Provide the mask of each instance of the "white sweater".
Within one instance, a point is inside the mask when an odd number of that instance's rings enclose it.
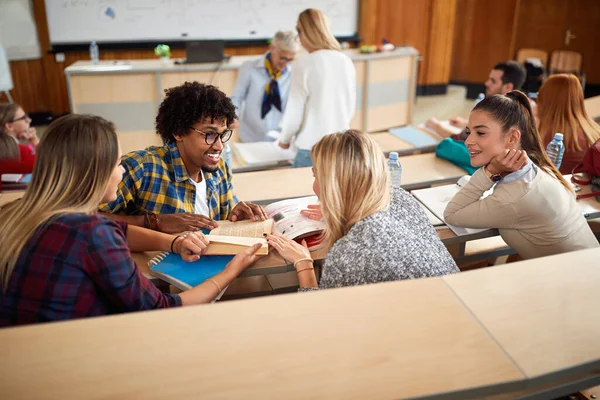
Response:
[[[502,237],[508,245],[519,253],[523,258],[527,259],[600,246],[582,214],[572,194],[566,190],[558,180],[540,168],[532,181],[518,180],[496,186],[492,194],[480,201],[482,194],[490,189],[494,184],[481,168],[471,178],[468,184],[461,189],[448,204],[444,214],[445,221],[450,224],[470,228],[498,228]]]
[[[299,149],[310,150],[323,136],[348,129],[356,107],[356,73],[353,63],[349,57],[340,51],[330,50],[317,50],[301,58],[294,63],[289,97],[281,124],[282,132],[279,140],[283,143],[289,143],[292,137],[296,136],[295,144]]]

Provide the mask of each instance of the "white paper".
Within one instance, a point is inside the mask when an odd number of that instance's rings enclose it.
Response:
[[[17,183],[21,181],[23,177],[23,175],[21,174],[2,174],[1,179],[2,182],[9,183]]]
[[[295,156],[295,152],[291,147],[288,149],[283,149],[279,147],[278,142],[256,142],[252,143],[234,143],[233,146],[239,159],[245,164],[266,164],[292,160]]]
[[[462,188],[457,184],[451,184],[453,185],[448,185],[418,190],[413,190],[411,193],[426,207],[438,218],[441,220],[458,236],[469,234],[473,234],[489,230],[492,228],[477,229],[460,227],[448,224],[444,219],[444,212],[447,205],[455,195]]]
[[[264,208],[268,217],[274,219],[274,233],[293,239],[309,233],[325,229],[325,223],[321,221],[315,221],[301,214],[300,211],[308,208],[308,205],[313,205],[318,204],[318,198],[315,196],[309,196],[309,197],[290,199],[276,202],[269,205]]]

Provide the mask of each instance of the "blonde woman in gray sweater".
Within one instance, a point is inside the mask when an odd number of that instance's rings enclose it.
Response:
[[[444,217],[447,223],[470,228],[498,228],[506,243],[526,259],[595,247],[599,244],[578,207],[571,187],[551,162],[543,149],[541,139],[537,131],[527,97],[519,91],[513,91],[503,95],[497,95],[486,98],[476,105],[470,115],[466,132],[469,136],[465,142],[470,154],[472,166],[482,166],[448,204]],[[493,187],[493,193],[482,199],[482,195]]]
[[[313,188],[320,201],[320,211],[311,210],[322,217],[326,225],[324,240],[331,248],[325,260],[321,280],[318,286],[309,251],[306,247],[286,238],[272,235],[268,237],[268,242],[287,261],[295,265],[302,291],[391,281],[443,275],[458,272],[456,264],[440,240],[421,207],[412,196],[400,188],[391,190],[386,161],[381,149],[369,135],[356,130],[350,130],[325,136],[312,149],[314,181]]]

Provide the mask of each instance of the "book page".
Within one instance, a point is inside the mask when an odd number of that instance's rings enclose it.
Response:
[[[236,222],[226,221],[218,221],[219,226],[211,231],[208,235],[232,236],[258,238],[264,238],[264,233],[271,234],[273,227],[273,220],[259,221],[254,222],[249,220],[244,220]]]
[[[274,219],[274,233],[293,239],[309,234],[323,231],[325,228],[325,223],[321,221],[315,221],[301,214],[300,211],[307,208],[309,205],[318,204],[318,198],[315,196],[285,200],[273,203],[264,208],[268,217]]]

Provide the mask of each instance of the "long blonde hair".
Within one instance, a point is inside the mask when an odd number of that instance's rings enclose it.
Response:
[[[100,117],[73,114],[62,117],[51,124],[40,142],[31,181],[22,199],[8,204],[0,210],[0,281],[5,289],[22,250],[40,226],[64,213],[95,213],[104,195],[108,181],[118,161],[119,153],[117,137],[113,124]]]
[[[16,104],[0,103],[0,160],[11,159],[20,159],[20,154],[17,141],[7,133],[5,125],[13,121],[15,117],[16,113],[20,106]]]
[[[553,135],[558,132],[563,133],[565,148],[571,151],[583,151],[578,139],[578,132],[582,131],[588,141],[588,147],[600,138],[600,126],[593,121],[588,115],[585,108],[583,91],[578,78],[571,74],[556,74],[547,78],[541,87],[538,94],[537,107],[540,135]]]
[[[359,221],[371,215],[388,207],[390,202],[390,194],[388,168],[383,152],[376,142],[369,135],[357,130],[349,130],[324,136],[313,148],[312,153],[315,174],[318,183],[320,203],[323,217],[327,227],[324,233],[324,242],[331,246],[339,239],[347,234],[353,225]]]
[[[341,51],[341,46],[330,30],[328,20],[324,13],[316,9],[309,8],[300,13],[297,24],[297,29],[303,37],[303,40],[310,49],[306,50],[313,51],[327,49]]]

